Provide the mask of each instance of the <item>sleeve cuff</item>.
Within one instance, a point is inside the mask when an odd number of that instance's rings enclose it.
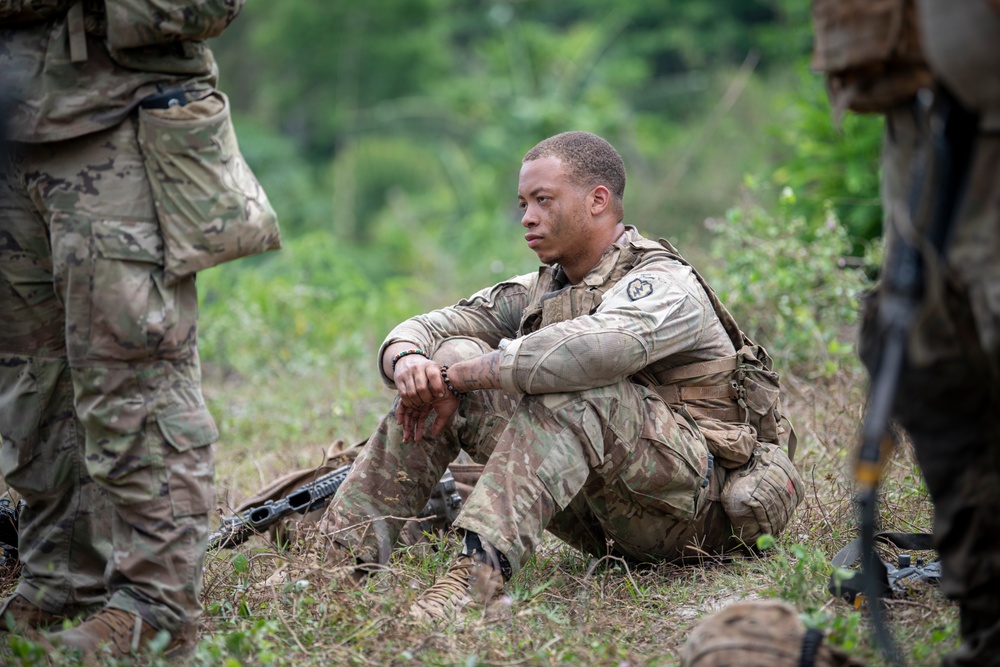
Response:
[[[518,386],[516,379],[516,366],[517,358],[520,346],[523,339],[516,339],[502,341],[500,347],[500,357],[499,380],[503,390],[510,393],[524,393],[524,390]]]
[[[395,390],[395,384],[384,372],[382,361],[386,350],[389,346],[400,341],[391,339],[386,339],[381,346],[378,353],[376,361],[378,373],[384,385],[389,388]]]

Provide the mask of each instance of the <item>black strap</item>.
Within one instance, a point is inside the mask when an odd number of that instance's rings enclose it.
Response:
[[[818,650],[823,641],[824,636],[821,630],[811,628],[806,630],[802,640],[802,647],[798,667],[815,667],[815,661]]]

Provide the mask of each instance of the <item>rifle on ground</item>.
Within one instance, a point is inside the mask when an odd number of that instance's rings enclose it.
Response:
[[[208,550],[229,549],[245,542],[252,536],[263,533],[283,519],[297,513],[302,514],[325,507],[332,499],[350,471],[351,463],[324,475],[298,489],[287,496],[277,501],[269,500],[260,506],[250,508],[236,516],[224,518],[218,531],[209,536]],[[440,481],[435,487],[428,502],[418,515],[417,519],[441,518],[450,524],[457,514],[462,501],[450,470],[446,470]]]

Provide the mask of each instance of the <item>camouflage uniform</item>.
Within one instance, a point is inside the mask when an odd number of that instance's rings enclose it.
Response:
[[[137,614],[153,627],[173,631],[191,626],[197,617],[209,513],[214,506],[214,466],[211,446],[219,434],[202,398],[196,339],[197,298],[193,274],[172,282],[164,280],[164,246],[137,131],[137,102],[159,89],[183,87],[196,99],[212,92],[217,73],[213,58],[200,39],[218,33],[238,12],[243,2],[224,2],[218,15],[166,11],[153,22],[154,4],[135,0],[0,3],[0,72],[14,79],[17,107],[11,125],[13,142],[0,171],[0,460],[5,481],[28,502],[20,520],[20,553],[24,569],[16,592],[51,614],[71,614],[105,605]]]
[[[949,665],[1000,665],[1000,483],[1000,237],[1000,134],[1000,7],[983,0],[919,0],[917,6],[926,56],[935,77],[944,82],[965,106],[981,114],[963,201],[959,205],[944,263],[926,259],[927,293],[908,341],[908,364],[900,380],[895,415],[909,432],[935,506],[934,536],[943,564],[942,591],[960,602],[963,647],[944,661]],[[912,237],[922,232],[912,228],[909,206],[913,166],[929,156],[930,138],[911,105],[903,104],[887,111],[887,131],[884,145],[882,196],[885,213],[885,238],[890,253],[900,233]],[[862,355],[872,372],[877,367],[877,299],[869,303],[862,338]]]
[[[638,377],[655,368],[664,371],[734,357],[734,343],[693,270],[629,228],[582,281],[570,287],[559,267],[543,267],[537,275],[519,276],[482,291],[452,307],[409,319],[391,332],[379,354],[396,342],[416,343],[442,364],[501,349],[501,390],[471,392],[461,402],[456,419],[438,436],[406,444],[394,415],[400,403],[382,420],[332,503],[329,514],[336,539],[366,561],[387,561],[401,522],[383,518],[415,515],[449,462],[463,449],[486,468],[454,524],[484,537],[505,556],[515,573],[529,559],[546,529],[579,548],[598,555],[607,553],[609,540],[615,552],[642,561],[682,558],[721,553],[740,546],[719,497],[728,472],[717,464],[691,410],[668,405],[656,387],[639,384]]]

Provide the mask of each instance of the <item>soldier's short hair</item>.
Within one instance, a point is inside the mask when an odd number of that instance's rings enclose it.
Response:
[[[608,141],[592,133],[580,131],[571,131],[555,135],[538,143],[524,155],[522,163],[553,156],[558,159],[567,167],[570,179],[582,187],[589,189],[601,185],[606,186],[613,196],[616,206],[620,209],[625,189],[626,177],[624,162],[619,154]]]

